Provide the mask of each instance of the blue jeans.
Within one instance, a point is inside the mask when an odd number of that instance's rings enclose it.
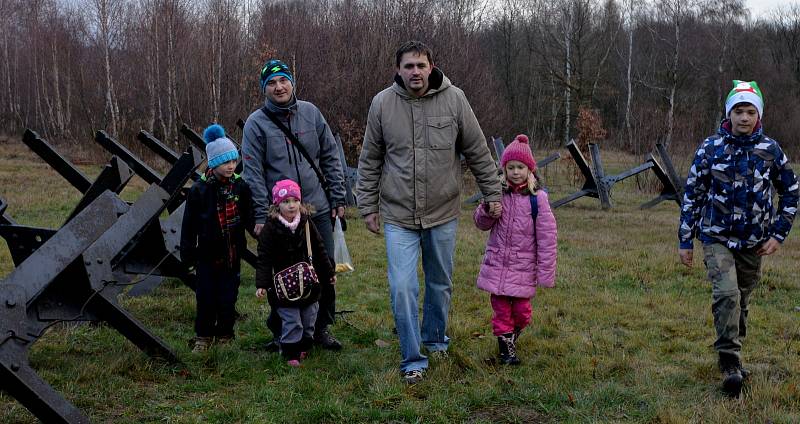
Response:
[[[449,342],[446,332],[448,314],[452,289],[453,258],[457,231],[457,219],[451,221],[429,229],[411,230],[387,223],[384,226],[388,264],[388,276],[393,315],[399,339],[402,360],[400,366],[402,372],[425,369],[428,365],[428,358],[420,352],[422,345],[430,352],[446,350]],[[422,251],[422,259],[425,282],[425,294],[423,306],[423,320],[420,332],[418,299],[419,291],[419,282],[417,272],[417,264],[420,254],[420,247]]]

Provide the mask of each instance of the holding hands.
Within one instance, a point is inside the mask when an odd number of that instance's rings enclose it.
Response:
[[[487,211],[490,216],[491,217],[495,219],[500,218],[502,214],[502,206],[501,202],[497,201],[490,201],[492,202],[488,202],[488,206]]]
[[[497,201],[491,201],[489,202],[484,202],[483,205],[484,210],[491,218],[496,219],[500,218],[502,214],[502,206],[501,202]]]

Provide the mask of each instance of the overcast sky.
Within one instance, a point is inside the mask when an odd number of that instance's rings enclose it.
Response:
[[[787,5],[799,2],[796,0],[747,0],[746,3],[751,12],[751,17],[756,18],[780,5]]]

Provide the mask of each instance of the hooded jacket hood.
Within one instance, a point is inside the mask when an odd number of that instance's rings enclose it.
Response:
[[[265,99],[265,107],[270,111],[281,116],[284,116],[290,113],[295,113],[297,110],[298,101],[295,93],[292,93],[292,97],[290,101],[286,104],[281,106],[274,103],[268,98]]]
[[[726,118],[721,123],[718,129],[717,134],[722,138],[729,142],[731,142],[735,145],[740,146],[754,145],[760,140],[763,135],[763,128],[760,119],[756,124],[751,134],[741,135],[734,135],[732,132],[732,125],[730,119]]]
[[[445,90],[452,85],[451,81],[447,78],[439,68],[434,67],[429,77],[428,84],[429,82],[428,90],[422,97],[428,97]],[[402,97],[407,99],[416,98],[406,88],[402,79],[399,74],[395,74],[394,83],[392,87],[394,91]]]

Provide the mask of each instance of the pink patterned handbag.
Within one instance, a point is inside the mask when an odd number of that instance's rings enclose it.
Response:
[[[319,279],[313,267],[312,254],[310,243],[310,232],[308,220],[305,225],[308,262],[299,262],[275,274],[273,282],[277,299],[283,302],[292,302],[305,299],[310,295],[314,287],[319,284]]]

